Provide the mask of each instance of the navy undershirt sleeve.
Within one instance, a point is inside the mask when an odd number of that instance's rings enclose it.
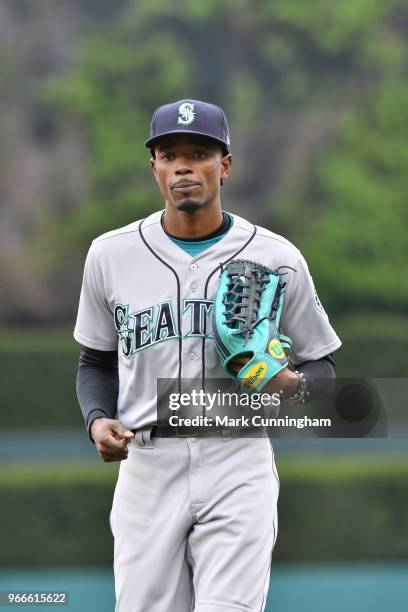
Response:
[[[88,432],[90,438],[93,442],[90,432],[91,425],[96,418],[103,417],[112,419],[116,418],[119,387],[118,360],[117,351],[105,351],[95,350],[81,345],[77,375],[77,380],[76,387],[78,399]]]
[[[331,393],[334,389],[336,375],[334,357],[332,353],[316,361],[307,361],[295,366],[296,370],[303,373],[307,382],[307,389],[310,395],[308,396],[310,400],[315,400],[320,399]]]

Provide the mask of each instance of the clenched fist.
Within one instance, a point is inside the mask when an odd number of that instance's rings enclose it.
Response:
[[[104,462],[120,461],[128,458],[128,445],[130,441],[134,436],[133,432],[123,426],[120,421],[106,418],[97,418],[92,422],[90,433],[99,454]]]

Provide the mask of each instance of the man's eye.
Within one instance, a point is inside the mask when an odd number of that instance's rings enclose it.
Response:
[[[174,153],[170,152],[167,152],[162,155],[162,158],[170,161],[170,160],[174,159]]]
[[[194,157],[200,159],[204,159],[207,155],[208,154],[204,151],[195,151],[194,153]]]

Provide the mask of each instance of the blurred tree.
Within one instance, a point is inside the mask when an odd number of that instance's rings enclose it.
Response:
[[[305,191],[305,207],[313,213],[305,229],[303,244],[320,286],[327,297],[329,308],[348,311],[382,309],[405,313],[408,300],[408,277],[403,273],[408,254],[408,175],[408,81],[386,80],[366,104],[348,114],[344,119],[336,146],[322,155]]]
[[[88,171],[91,178],[91,191],[88,201],[63,219],[67,244],[86,244],[91,237],[118,225],[122,225],[156,207],[157,196],[149,181],[148,152],[143,146],[151,114],[151,100],[156,98],[171,99],[188,77],[189,67],[177,42],[170,37],[151,35],[144,40],[142,25],[139,20],[135,25],[135,32],[127,33],[125,28],[114,27],[106,31],[88,34],[79,51],[78,68],[68,76],[54,80],[50,85],[48,97],[59,104],[62,112],[73,122],[80,122],[86,132],[89,145],[89,164]],[[163,62],[163,56],[168,57],[168,62]]]
[[[283,191],[288,195],[313,152],[326,144],[336,132],[341,111],[358,103],[374,87],[384,70],[403,63],[406,51],[405,44],[390,26],[389,20],[403,1],[391,0],[386,3],[370,0],[323,3],[319,0],[295,0],[290,3],[279,0],[214,0],[198,5],[192,0],[184,0],[176,4],[169,0],[129,1],[121,4],[109,25],[98,24],[94,30],[85,34],[72,74],[54,82],[52,93],[68,114],[82,123],[89,139],[93,193],[88,207],[95,206],[95,214],[77,210],[80,220],[77,229],[85,234],[88,220],[93,225],[92,234],[103,226],[108,227],[154,207],[146,177],[147,159],[142,145],[153,108],[159,104],[178,97],[199,96],[219,102],[227,108],[240,167],[232,199],[246,202],[248,197],[265,202]],[[287,231],[291,229],[287,217],[276,210],[278,226]],[[248,168],[245,159],[252,159],[252,151],[259,163]],[[103,210],[105,200],[109,210]]]
[[[43,217],[37,259],[57,292],[68,300],[68,310],[74,307],[71,276],[78,277],[78,263],[93,236],[129,222],[164,205],[150,176],[147,151],[143,147],[152,111],[160,103],[184,97],[196,97],[214,101],[226,108],[231,126],[234,176],[223,197],[224,206],[244,215],[250,205],[252,220],[269,226],[301,246],[312,263],[312,269],[333,309],[369,302],[383,290],[383,276],[371,274],[363,283],[356,279],[352,287],[356,297],[349,301],[348,273],[352,259],[360,256],[369,264],[381,260],[381,249],[389,244],[374,238],[390,225],[385,202],[394,207],[393,231],[402,226],[403,207],[396,204],[405,184],[403,132],[394,124],[387,126],[387,107],[404,116],[404,75],[407,53],[407,9],[404,0],[336,0],[330,3],[317,0],[209,0],[200,4],[193,0],[123,0],[103,12],[104,18],[97,21],[89,15],[69,73],[50,82],[43,97],[66,124],[86,135],[88,158],[85,171],[90,181],[79,207],[62,208]],[[394,294],[406,299],[394,273],[388,270],[385,303],[394,305]],[[388,88],[396,95],[371,117],[366,116],[372,99],[384,99]],[[391,135],[398,149],[396,156],[391,149],[388,169],[384,170],[385,141]],[[403,254],[402,232],[398,232],[391,250],[395,263]],[[347,222],[370,218],[356,233],[347,233]],[[339,282],[326,267],[335,259],[343,276]],[[364,154],[362,140],[371,129],[375,129]],[[54,238],[48,250],[43,248],[44,236],[49,243],[50,229]],[[338,203],[348,201],[349,214],[344,215]],[[390,182],[400,186],[391,200]],[[373,155],[368,170],[363,157]],[[339,217],[348,219],[341,232]],[[383,252],[383,262],[388,261],[388,254]]]

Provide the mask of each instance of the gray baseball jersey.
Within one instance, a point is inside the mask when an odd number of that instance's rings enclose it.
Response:
[[[121,462],[111,514],[111,526],[115,542],[115,572],[116,612],[261,612],[265,609],[273,547],[277,536],[277,504],[279,485],[272,447],[264,431],[256,437],[219,435],[211,438],[152,438],[150,427],[156,420],[156,379],[161,378],[209,379],[225,377],[212,339],[211,326],[212,301],[219,282],[220,266],[237,257],[253,260],[274,269],[287,265],[287,284],[280,331],[293,340],[291,359],[294,363],[317,359],[337,349],[341,343],[331,326],[318,298],[306,264],[300,252],[284,238],[234,215],[232,228],[215,244],[193,258],[170,239],[161,226],[161,210],[142,220],[103,235],[93,242],[87,257],[77,321],[74,336],[79,343],[94,349],[110,351],[118,349],[120,384],[117,415],[125,426],[138,431],[130,443],[128,460]]]
[[[232,228],[216,244],[192,258],[166,235],[161,224],[162,210],[145,219],[105,234],[94,240],[87,256],[74,338],[80,343],[94,349],[110,351],[118,349],[120,385],[118,404],[118,417],[125,426],[131,429],[146,427],[156,421],[156,378],[224,378],[225,374],[213,343],[211,331],[211,306],[219,280],[220,264],[237,257],[253,260],[275,269],[287,265],[287,284],[280,331],[292,339],[291,361],[296,364],[309,360],[316,360],[337,349],[341,344],[319,300],[306,263],[299,250],[284,238],[234,215]]]

